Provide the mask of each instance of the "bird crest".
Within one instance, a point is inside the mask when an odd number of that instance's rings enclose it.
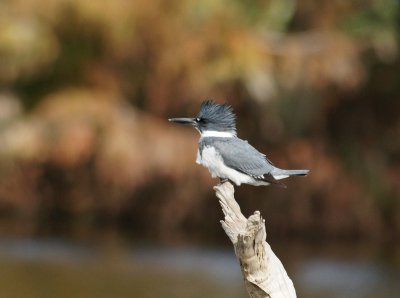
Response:
[[[196,119],[198,119],[201,125],[204,128],[208,130],[225,131],[229,131],[236,134],[236,117],[231,106],[227,104],[219,104],[211,100],[206,100],[201,104],[200,111]]]

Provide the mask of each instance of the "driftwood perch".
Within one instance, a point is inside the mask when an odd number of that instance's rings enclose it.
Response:
[[[234,187],[229,181],[214,187],[225,217],[221,222],[223,228],[233,244],[234,245],[235,253],[239,261],[244,280],[245,286],[251,298],[268,298],[288,298],[296,297],[296,293],[292,282],[279,259],[275,255],[270,246],[266,241],[266,236],[265,221],[261,216],[259,211],[255,211],[247,220],[242,213],[239,206],[234,197]]]

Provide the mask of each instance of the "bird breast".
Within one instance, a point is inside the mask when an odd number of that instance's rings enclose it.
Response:
[[[244,183],[252,184],[255,182],[253,178],[225,165],[223,159],[220,154],[216,151],[214,147],[210,146],[205,146],[200,154],[198,150],[197,156],[196,163],[200,164],[207,168],[213,178],[218,177],[223,179],[226,178],[234,182],[238,186]]]

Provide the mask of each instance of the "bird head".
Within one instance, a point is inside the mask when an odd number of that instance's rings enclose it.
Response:
[[[212,132],[230,133],[232,135],[236,135],[236,117],[231,106],[227,104],[219,104],[211,100],[205,100],[201,105],[200,110],[198,114],[195,118],[172,118],[168,120],[171,122],[193,126],[199,131],[201,135]]]

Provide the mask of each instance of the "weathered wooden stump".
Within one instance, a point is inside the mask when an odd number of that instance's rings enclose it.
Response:
[[[288,276],[282,264],[266,241],[266,234],[265,221],[261,216],[259,211],[255,211],[248,219],[242,214],[239,206],[234,197],[234,186],[229,182],[226,182],[214,187],[225,217],[221,222],[223,228],[230,239],[234,246],[235,253],[239,261],[244,280],[245,286],[251,298],[257,298],[265,297],[278,298],[289,298],[296,297],[296,293],[292,281]]]

